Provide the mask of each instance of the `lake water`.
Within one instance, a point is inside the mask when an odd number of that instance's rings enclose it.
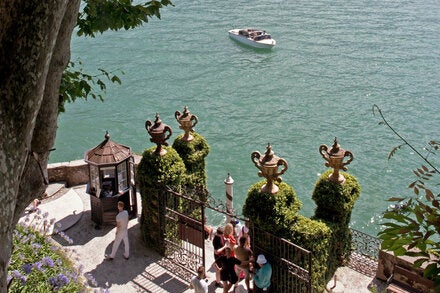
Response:
[[[157,111],[163,122],[171,126],[174,132],[170,144],[181,131],[173,115],[176,110],[182,111],[186,104],[199,121],[195,130],[205,137],[211,148],[207,161],[208,188],[215,198],[224,199],[225,193],[224,179],[229,171],[234,179],[234,207],[240,212],[249,186],[261,179],[249,157],[253,151],[265,152],[267,144],[271,144],[275,154],[287,160],[289,167],[282,180],[294,187],[303,204],[301,214],[308,216],[313,214],[315,206],[311,196],[317,177],[327,169],[318,149],[321,144],[332,145],[335,136],[343,148],[354,153],[354,160],[347,171],[358,178],[363,190],[352,214],[352,227],[375,235],[379,229],[380,215],[388,206],[387,197],[413,194],[406,186],[415,179],[412,169],[419,167],[422,162],[409,148],[404,148],[391,160],[387,161],[388,153],[402,142],[389,130],[379,124],[380,118],[373,115],[372,107],[375,103],[381,108],[391,124],[421,152],[429,140],[438,139],[440,119],[440,1],[323,1],[236,1],[174,1],[175,6],[162,9],[162,20],[154,19],[144,26],[130,31],[108,32],[95,38],[74,37],[72,43],[73,61],[80,57],[86,70],[93,74],[101,67],[118,75],[122,80],[122,86],[109,85],[104,103],[95,100],[79,101],[67,106],[67,112],[60,115],[55,150],[51,155],[51,163],[83,158],[84,152],[102,142],[107,129],[113,141],[130,146],[136,154],[153,146],[144,127],[145,120],[154,120]],[[245,47],[228,38],[227,30],[240,27],[258,27],[270,32],[278,44],[271,51],[260,51]],[[208,221],[214,225],[221,223],[223,217],[213,214]]]

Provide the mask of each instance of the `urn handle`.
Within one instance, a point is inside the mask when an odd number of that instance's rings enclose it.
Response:
[[[261,170],[261,166],[259,161],[261,157],[261,153],[257,151],[254,151],[251,155],[251,159],[254,164],[257,168]]]
[[[320,145],[319,150],[319,152],[321,155],[326,161],[325,165],[326,167],[330,167],[329,161],[328,146],[323,144],[324,145]]]
[[[284,159],[280,158],[277,163],[277,167],[282,166],[283,166],[283,170],[282,168],[281,171],[277,173],[276,174],[277,177],[285,173],[286,170],[287,172],[288,167],[288,163]]]

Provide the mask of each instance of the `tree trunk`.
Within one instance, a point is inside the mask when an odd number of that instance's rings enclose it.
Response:
[[[80,1],[38,0],[3,0],[0,4],[0,158],[0,200],[2,208],[0,210],[0,293],[7,292],[7,269],[12,249],[12,237],[15,226],[27,205],[40,194],[44,192],[46,185],[47,163],[50,150],[54,143],[57,125],[59,86],[62,73],[70,58],[70,38],[77,18]]]

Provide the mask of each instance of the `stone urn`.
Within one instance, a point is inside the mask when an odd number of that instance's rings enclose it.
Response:
[[[344,176],[338,172],[340,169],[347,171],[346,165],[350,164],[353,159],[353,154],[349,151],[344,150],[338,143],[336,137],[335,137],[333,146],[330,150],[327,145],[322,145],[318,148],[321,155],[326,161],[325,166],[333,168],[334,172],[329,175],[329,180],[333,182],[337,183],[341,185],[344,184],[345,180]],[[349,159],[344,162],[345,156]]]
[[[190,113],[187,106],[184,106],[184,110],[183,113],[182,113],[178,111],[175,112],[175,117],[177,121],[180,125],[179,128],[185,131],[184,135],[181,139],[188,142],[192,141],[194,138],[191,132],[193,132],[193,127],[198,123],[198,119],[196,115],[190,114]]]
[[[171,127],[163,123],[162,122],[157,112],[156,114],[156,118],[154,124],[149,120],[148,119],[145,123],[145,127],[150,136],[151,136],[150,141],[156,144],[157,146],[155,153],[156,155],[161,156],[165,155],[167,151],[161,146],[163,145],[168,146],[167,138],[168,140],[171,135],[172,135],[172,131]]]
[[[279,191],[279,187],[273,183],[275,182],[273,181],[282,182],[280,175],[284,174],[288,167],[287,162],[283,159],[275,155],[270,144],[268,144],[266,152],[263,157],[257,150],[251,154],[251,160],[259,170],[258,175],[267,179],[267,184],[263,185],[260,191],[268,193],[275,194]],[[278,172],[280,166],[283,168]]]

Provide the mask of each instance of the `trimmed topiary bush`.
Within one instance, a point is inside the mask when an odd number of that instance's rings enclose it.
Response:
[[[163,156],[158,156],[154,154],[155,146],[143,152],[141,161],[138,166],[137,173],[137,179],[142,200],[141,230],[146,244],[163,255],[165,254],[165,247],[163,241],[166,231],[158,229],[160,227],[159,223],[164,221],[165,212],[164,207],[159,205],[159,198],[161,190],[167,185],[176,187],[180,186],[182,180],[184,179],[186,170],[183,161],[177,152],[171,147],[165,147],[167,153]]]
[[[253,185],[249,190],[242,213],[263,230],[268,231],[279,237],[289,240],[313,253],[313,259],[311,271],[314,291],[323,292],[328,281],[332,277],[338,266],[342,265],[351,254],[351,232],[348,226],[354,204],[360,194],[360,187],[355,177],[343,172],[346,181],[342,186],[327,180],[333,170],[327,170],[317,181],[312,197],[317,205],[315,216],[311,219],[297,214],[301,206],[292,187],[284,183],[277,184],[281,190],[275,195],[260,192],[261,187],[265,184],[266,180],[261,181]],[[270,251],[272,247],[264,247]]]
[[[207,179],[205,168],[205,157],[209,154],[210,148],[203,136],[200,135],[195,132],[191,132],[194,138],[191,142],[183,141],[181,138],[185,135],[183,134],[179,135],[174,141],[173,146],[182,159],[185,165],[186,169],[186,174],[185,179],[181,185],[189,189],[193,189],[195,188],[199,190],[207,191],[206,179]],[[201,198],[204,202],[207,198]],[[206,191],[203,195],[207,195]]]
[[[184,162],[177,152],[171,147],[164,147],[168,152],[163,156],[157,156],[154,152],[157,147],[153,147],[146,150],[142,153],[142,158],[138,166],[137,174],[137,178],[141,188],[148,188],[161,189],[166,185],[175,186],[179,186],[186,171]]]
[[[346,179],[343,185],[338,184],[333,182],[328,179],[333,170],[328,170],[321,175],[316,184],[312,196],[312,198],[317,205],[313,219],[321,220],[326,223],[327,227],[331,230],[331,236],[329,240],[329,252],[326,264],[327,271],[325,275],[327,281],[332,277],[338,267],[344,264],[350,257],[352,250],[351,244],[352,242],[352,235],[349,226],[352,209],[361,192],[361,188],[356,178],[348,173],[341,173]]]
[[[312,198],[315,202],[317,206],[315,213],[315,218],[319,218],[328,221],[348,225],[350,221],[351,213],[355,203],[359,196],[361,191],[361,188],[356,178],[350,174],[342,172],[342,174],[346,179],[345,183],[342,185],[337,184],[329,180],[328,177],[332,172],[332,170],[328,170],[321,175],[316,184],[312,196]]]
[[[186,168],[189,173],[198,172],[205,172],[205,163],[204,158],[209,154],[210,148],[203,136],[195,132],[192,133],[194,138],[192,141],[188,142],[182,140],[183,134],[180,135],[174,140],[173,147],[181,157],[185,164]]]
[[[332,230],[323,221],[315,220],[299,215],[298,215],[294,224],[291,228],[291,235],[289,239],[296,244],[312,252],[313,256],[312,269],[313,292],[323,292],[327,282],[329,256],[331,253],[331,248]]]
[[[260,192],[261,187],[267,182],[263,180],[250,187],[243,209],[243,214],[262,229],[268,231],[280,237],[285,237],[290,234],[292,222],[294,221],[297,211],[301,208],[302,204],[296,195],[296,193],[292,187],[283,182],[278,184],[279,190],[277,194],[263,193]]]
[[[327,265],[328,269],[330,273],[329,278],[333,276],[333,274],[339,266],[345,265],[349,259],[352,251],[352,234],[349,226],[343,225],[339,223],[324,221],[329,228],[332,232],[331,242],[331,248]]]

